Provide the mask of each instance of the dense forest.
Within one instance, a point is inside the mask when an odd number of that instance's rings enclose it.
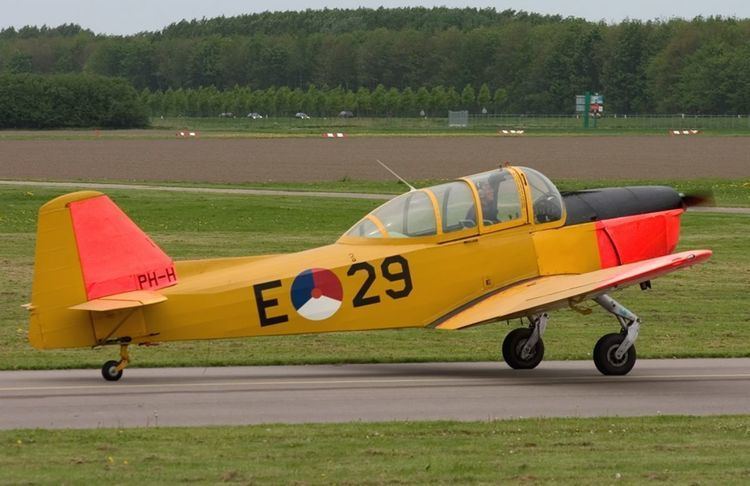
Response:
[[[605,94],[607,113],[750,114],[750,20],[707,18],[610,24],[506,10],[429,8],[383,8],[267,13],[178,22],[158,32],[146,32],[126,37],[98,35],[77,25],[0,30],[0,73],[82,73],[125,78],[140,92],[155,115],[182,112],[202,113],[199,97],[211,95],[203,103],[206,113],[214,113],[219,106],[243,108],[265,103],[267,112],[286,112],[304,109],[304,103],[324,112],[346,107],[372,114],[408,114],[413,109],[441,110],[460,105],[477,112],[483,108],[499,113],[573,113],[575,96],[587,90]],[[371,97],[379,99],[390,96],[393,103],[372,106]],[[369,107],[358,100],[370,98]]]
[[[0,76],[0,128],[38,128],[93,127],[124,128],[146,126],[148,122],[147,110],[133,87],[124,80],[98,76],[76,74],[58,75],[7,74]]]

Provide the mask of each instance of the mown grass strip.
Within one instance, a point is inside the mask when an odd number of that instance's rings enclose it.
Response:
[[[574,135],[579,136],[652,134],[667,136],[670,129],[686,129],[699,128],[712,134],[749,134],[750,130],[747,118],[683,119],[678,116],[652,118],[647,116],[623,119],[609,117],[599,120],[589,128],[583,128],[583,120],[570,116],[537,116],[489,115],[484,117],[472,117],[467,127],[449,127],[447,117],[357,117],[353,118],[317,117],[302,120],[288,117],[274,117],[255,120],[244,117],[230,118],[207,117],[151,118],[153,128],[176,130],[187,128],[200,131],[198,135],[231,134],[308,135],[319,136],[326,132],[343,132],[349,135],[438,135],[442,136],[487,135],[497,136],[499,129],[524,129],[523,137],[539,134],[558,136]]]
[[[688,214],[684,216],[681,249],[712,248],[716,254],[707,264],[655,280],[653,292],[644,292],[631,288],[619,293],[617,298],[645,320],[638,343],[639,357],[719,357],[750,356],[750,317],[737,310],[745,307],[750,280],[750,263],[748,257],[750,217],[744,215]],[[117,203],[174,258],[199,258],[296,251],[332,242],[348,227],[379,203],[375,201],[342,201],[338,199],[248,197],[128,191],[117,191],[110,193]],[[177,343],[172,343],[155,348],[133,350],[134,366],[187,366],[364,362],[454,361],[498,360],[501,339],[518,322],[490,324],[458,333],[420,329]],[[38,207],[61,191],[1,188],[0,197],[0,293],[0,369],[28,369],[96,367],[117,354],[113,348],[40,352],[31,349],[26,340],[27,314],[19,305],[29,301],[33,266],[34,231]],[[567,310],[554,313],[545,338],[547,359],[587,359],[598,337],[617,328],[613,318],[597,309],[588,317]]]
[[[750,136],[750,125],[746,118],[721,117],[696,119],[676,117],[653,117],[609,118],[598,120],[596,127],[583,128],[582,120],[569,116],[490,116],[471,118],[468,127],[449,127],[447,118],[439,117],[416,118],[404,117],[357,117],[353,118],[317,117],[303,120],[289,117],[275,117],[255,120],[240,116],[236,118],[202,117],[184,117],[150,118],[151,129],[101,130],[94,128],[55,130],[0,130],[0,140],[85,140],[108,139],[162,139],[175,138],[180,131],[194,132],[197,138],[315,138],[329,132],[341,132],[354,137],[408,136],[445,137],[484,136],[498,137],[501,130],[524,129],[523,137],[663,136],[670,136],[670,130],[701,128],[701,134],[689,136]]]
[[[410,422],[248,426],[240,427],[111,429],[54,431],[48,430],[0,431],[0,484],[120,483],[140,484],[190,482],[206,483],[235,482],[265,484],[501,484],[509,482],[527,484],[640,484],[654,481],[675,484],[738,484],[750,481],[750,416],[690,417],[658,416],[642,418],[534,419],[474,422]]]
[[[199,183],[188,181],[153,181],[109,180],[105,181],[89,180],[79,182],[109,184],[122,184],[195,188],[210,188],[283,190],[309,192],[330,192],[376,194],[388,194],[397,195],[405,192],[409,189],[400,181],[392,180],[370,181],[345,178],[336,181],[288,182],[254,182],[237,184]],[[617,186],[636,185],[666,185],[684,193],[693,193],[697,191],[712,191],[717,206],[738,207],[750,207],[750,178],[727,179],[698,178],[694,179],[649,180],[645,179],[604,180],[598,179],[558,179],[554,181],[560,191],[569,191]],[[446,182],[441,178],[410,181],[417,188],[425,187]]]

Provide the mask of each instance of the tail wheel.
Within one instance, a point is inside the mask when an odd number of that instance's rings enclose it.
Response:
[[[102,375],[105,380],[110,381],[116,381],[120,379],[123,375],[123,371],[117,369],[119,362],[117,361],[111,360],[104,363],[102,367]]]
[[[537,341],[536,345],[532,348],[528,356],[523,356],[523,349],[533,331],[529,328],[517,328],[508,333],[503,342],[502,349],[503,358],[508,365],[514,369],[532,369],[539,365],[543,358],[544,354],[544,345],[541,338]]]
[[[618,332],[605,335],[599,339],[594,348],[593,353],[593,358],[597,369],[604,375],[624,375],[631,371],[636,361],[636,350],[634,345],[630,347],[624,355],[618,359],[616,353],[626,336]]]

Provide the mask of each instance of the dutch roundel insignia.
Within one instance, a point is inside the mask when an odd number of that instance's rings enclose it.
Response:
[[[326,269],[315,268],[303,271],[294,279],[291,289],[291,300],[298,314],[307,319],[316,321],[326,319],[335,314],[341,305],[343,297],[343,289],[340,281],[334,273]]]

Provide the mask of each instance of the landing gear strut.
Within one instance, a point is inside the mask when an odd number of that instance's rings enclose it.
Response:
[[[121,359],[117,361],[112,360],[105,362],[101,369],[103,378],[108,381],[117,381],[122,377],[123,371],[128,365],[130,361],[128,350],[128,344],[120,344],[120,355]]]
[[[604,375],[625,375],[632,369],[636,361],[636,350],[634,344],[638,336],[640,325],[640,318],[605,293],[593,300],[616,317],[622,329],[620,333],[613,333],[603,336],[596,344],[593,351],[593,359],[597,369]]]
[[[508,333],[503,342],[502,349],[503,358],[510,367],[514,369],[533,369],[542,361],[544,354],[544,344],[542,339],[549,317],[547,313],[536,315],[530,317],[530,325],[526,328],[517,328]]]

